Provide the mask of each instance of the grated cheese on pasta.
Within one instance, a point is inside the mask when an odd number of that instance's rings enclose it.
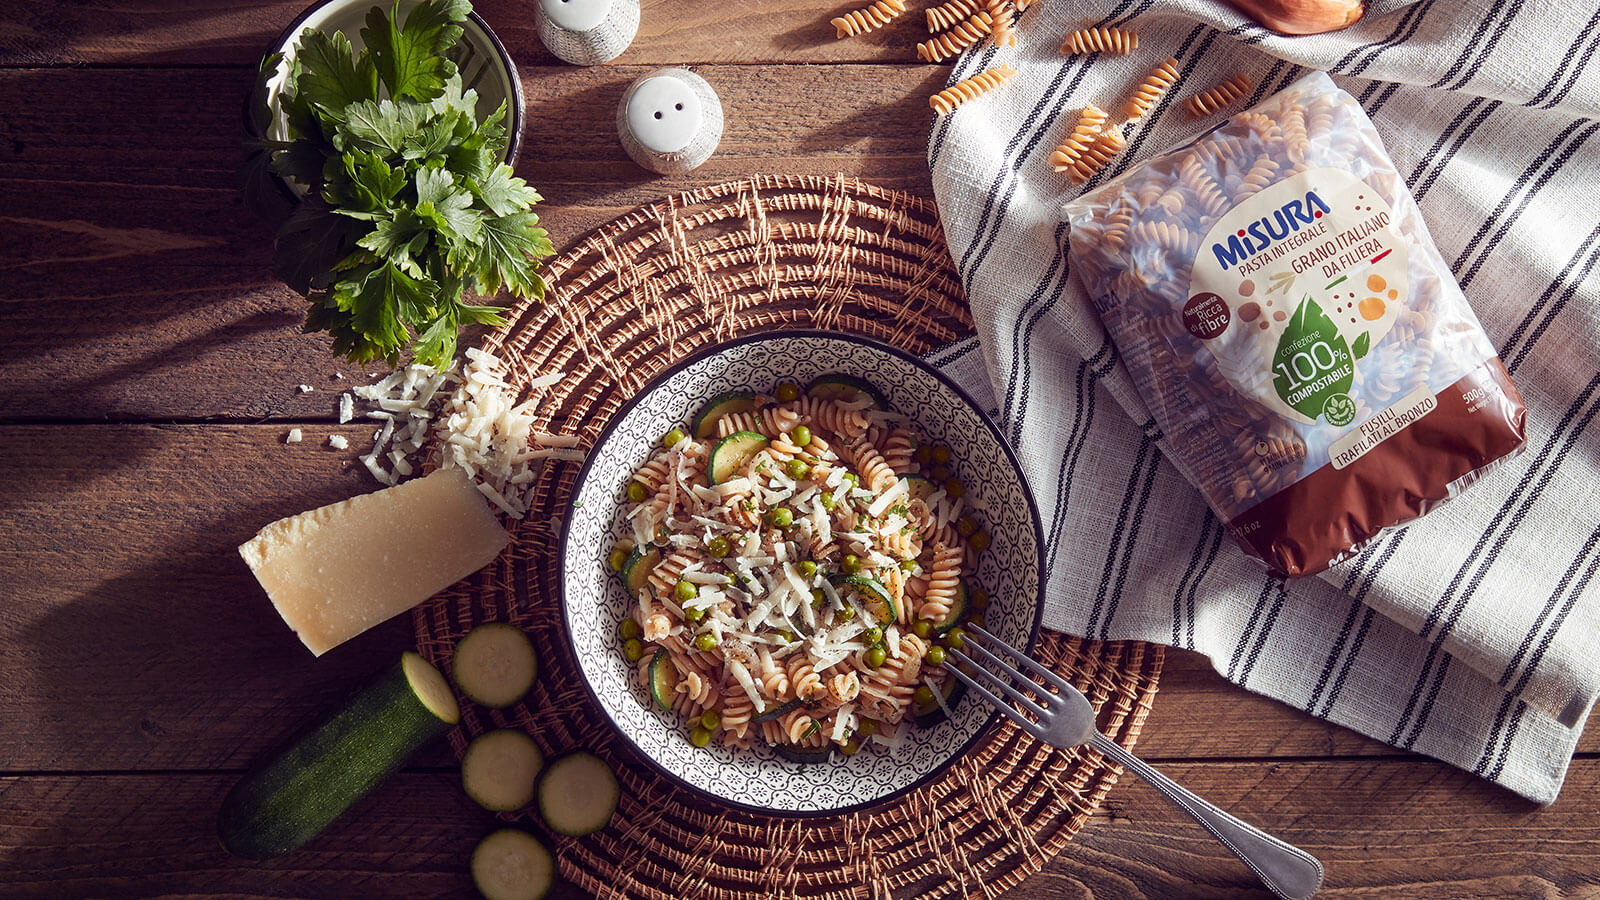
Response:
[[[715,434],[758,431],[769,441],[727,445],[746,455],[729,470],[719,462],[720,484],[706,483],[718,439],[685,437],[670,447],[657,447],[628,483],[644,487],[644,499],[623,509],[622,526],[639,546],[655,545],[663,556],[637,595],[636,619],[647,635],[646,657],[664,650],[678,670],[718,684],[718,693],[680,686],[672,708],[689,719],[708,709],[721,711],[723,741],[736,746],[773,740],[811,747],[849,741],[863,716],[880,723],[884,746],[897,746],[904,732],[892,726],[911,713],[913,691],[926,679],[942,683],[945,671],[921,663],[927,645],[909,627],[916,617],[947,621],[961,578],[971,576],[976,557],[950,527],[962,504],[926,479],[945,464],[907,456],[919,443],[901,427],[907,418],[875,409],[873,400],[864,394],[849,401],[814,396],[786,404],[758,396],[753,405],[713,423]],[[794,702],[805,704],[755,728],[749,713]],[[817,441],[795,444],[792,429],[804,423]],[[679,606],[685,583],[695,587],[693,598]],[[900,447],[893,464],[884,453],[889,443]]]

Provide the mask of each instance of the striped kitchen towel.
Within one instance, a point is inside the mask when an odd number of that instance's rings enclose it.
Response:
[[[1020,19],[1017,48],[975,47],[956,64],[953,81],[1005,62],[1019,71],[1010,84],[935,121],[928,153],[942,220],[978,322],[979,339],[934,355],[965,384],[982,384],[1026,470],[1048,531],[1048,626],[1093,638],[1148,640],[1200,651],[1231,681],[1396,746],[1442,759],[1542,803],[1554,800],[1600,684],[1599,504],[1600,320],[1600,222],[1590,188],[1599,171],[1600,15],[1591,5],[1464,2],[1371,2],[1362,22],[1338,34],[1288,39],[1255,26],[1229,4],[1196,0],[1098,0],[1033,4]],[[1112,399],[1138,397],[1069,260],[1062,205],[1080,192],[1046,162],[1085,103],[1117,109],[1143,75],[1169,54],[1178,61],[1179,82],[1128,135],[1128,147],[1089,187],[1197,136],[1221,118],[1191,120],[1179,111],[1182,98],[1244,72],[1255,86],[1241,110],[1315,69],[1325,70],[1366,108],[1418,203],[1429,228],[1528,405],[1528,444],[1523,453],[1444,506],[1318,577],[1283,582],[1242,553],[1196,492],[1164,458],[1163,440],[1145,407]],[[1138,31],[1139,48],[1128,56],[1065,56],[1058,50],[1069,32],[1087,25],[1117,25]]]

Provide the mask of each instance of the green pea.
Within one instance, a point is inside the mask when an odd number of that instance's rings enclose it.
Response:
[[[926,685],[922,685],[915,690],[912,699],[918,706],[930,704],[934,702],[934,694],[931,688]]]
[[[947,464],[951,461],[952,455],[951,449],[947,446],[940,444],[936,444],[932,446],[931,454],[931,458],[934,463],[942,465]]]
[[[884,634],[882,627],[874,626],[863,633],[863,641],[869,646],[878,645],[883,642]]]
[[[858,726],[856,733],[862,736],[868,736],[875,735],[878,730],[878,721],[871,719],[861,719]]]
[[[956,527],[957,532],[964,538],[970,537],[978,528],[976,520],[969,516],[964,516],[957,520]]]
[[[989,548],[991,544],[991,534],[986,530],[979,529],[969,540],[969,545],[974,551],[981,552]]]
[[[619,626],[619,634],[622,639],[627,640],[639,637],[642,632],[639,622],[632,618],[624,618]]]
[[[709,652],[715,649],[718,645],[718,640],[715,634],[710,632],[706,632],[697,636],[694,642],[694,646],[703,652]]]
[[[945,633],[944,637],[945,645],[951,648],[959,650],[965,648],[965,640],[966,634],[963,628],[957,626]]]
[[[791,441],[795,446],[802,447],[809,445],[811,441],[812,437],[811,431],[808,426],[802,424],[797,426],[791,431],[790,436]]]
[[[702,715],[700,719],[701,726],[709,731],[713,731],[720,727],[720,715],[714,710],[706,710]]]
[[[696,747],[701,748],[708,746],[712,736],[710,731],[702,727],[697,726],[691,732],[689,738],[690,742]]]
[[[608,562],[613,571],[621,571],[629,556],[629,552],[617,547],[609,555]]]
[[[711,555],[715,558],[725,558],[731,551],[731,545],[729,539],[725,536],[720,535],[712,537],[708,544],[708,549]]]
[[[779,631],[772,635],[774,642],[780,646],[784,646],[793,642],[794,638],[793,634],[787,631]]]
[[[810,578],[816,575],[818,568],[817,564],[811,560],[802,560],[798,565],[798,569],[801,575],[806,578]]]
[[[918,567],[918,562],[914,559],[901,560],[899,566],[902,571],[908,574],[914,574]]]
[[[845,606],[839,610],[839,618],[841,622],[848,622],[854,619],[856,615],[855,609],[849,606]]]
[[[978,586],[973,586],[969,593],[969,605],[976,609],[986,609],[990,604],[990,597],[985,589]]]
[[[698,594],[698,589],[696,585],[686,580],[680,580],[676,585],[674,591],[675,599],[681,604],[694,599]]]
[[[792,402],[798,399],[799,394],[799,390],[798,386],[792,383],[786,382],[778,386],[775,393],[778,400],[785,403]]]
[[[834,496],[830,493],[823,493],[820,497],[821,502],[825,510],[831,511],[835,507],[836,503]]]
[[[853,575],[859,573],[862,567],[861,560],[854,554],[846,554],[841,561],[841,569],[844,573]]]
[[[644,652],[642,643],[636,638],[629,638],[624,643],[624,654],[629,662],[638,662],[642,657]]]
[[[966,488],[963,482],[959,478],[951,477],[945,482],[944,487],[947,494],[953,498],[961,498],[965,496],[966,492]]]
[[[927,639],[933,634],[933,623],[927,619],[918,619],[911,627],[912,633],[922,639]]]
[[[846,472],[842,477],[852,485],[852,488],[859,488],[860,484],[860,478],[858,474],[853,472]]]
[[[810,465],[803,460],[798,458],[792,458],[785,463],[785,472],[791,478],[796,480],[803,479],[810,473]]]
[[[686,439],[686,434],[681,428],[674,428],[665,434],[662,438],[662,445],[669,448]]]
[[[706,610],[703,608],[685,608],[684,613],[685,619],[692,624],[697,624],[703,621],[706,615]]]
[[[947,466],[941,465],[935,465],[929,473],[931,480],[941,483],[945,482],[950,479],[952,474]]]
[[[924,657],[925,661],[932,665],[943,665],[946,658],[946,651],[944,647],[935,645],[929,648]]]
[[[916,449],[915,456],[916,461],[921,464],[926,465],[930,464],[932,460],[932,449],[931,445],[921,445]]]
[[[812,590],[812,600],[811,605],[813,609],[821,609],[826,603],[826,597],[821,588]]]
[[[868,650],[865,655],[865,661],[868,666],[875,668],[880,667],[885,664],[887,657],[887,652],[883,647],[879,646]]]
[[[846,755],[853,755],[859,752],[860,748],[860,742],[857,737],[853,736],[845,741],[841,746],[841,752]]]
[[[635,503],[641,503],[648,497],[648,490],[644,484],[637,481],[632,481],[627,488],[627,497],[630,502]]]
[[[790,527],[793,523],[793,511],[786,507],[780,507],[768,513],[768,519],[769,523],[778,528],[785,528]]]

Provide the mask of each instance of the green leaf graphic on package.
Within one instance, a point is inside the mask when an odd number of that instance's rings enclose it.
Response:
[[[1279,339],[1273,359],[1274,387],[1279,399],[1312,421],[1325,412],[1330,425],[1346,425],[1354,416],[1354,405],[1347,395],[1353,383],[1353,365],[1351,352],[1345,339],[1317,302],[1308,295],[1304,297]]]

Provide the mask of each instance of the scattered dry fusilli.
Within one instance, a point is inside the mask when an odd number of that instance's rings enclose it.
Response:
[[[930,98],[930,105],[939,115],[946,115],[959,106],[995,89],[1005,84],[1017,73],[1010,65],[1002,64],[960,81]]]
[[[1236,75],[1214,88],[1199,93],[1185,99],[1184,106],[1190,118],[1197,118],[1209,115],[1239,100],[1250,90],[1253,84],[1249,78],[1241,73]]]
[[[905,12],[906,8],[904,0],[877,0],[871,5],[832,19],[831,24],[836,28],[836,37],[841,39],[879,29],[899,15]]]
[[[985,9],[980,11],[947,31],[917,45],[917,54],[920,60],[931,62],[940,62],[959,54],[962,50],[978,41],[991,31],[993,24],[993,19]]]
[[[1134,32],[1114,27],[1091,27],[1077,30],[1071,33],[1062,46],[1062,53],[1083,54],[1098,52],[1123,55],[1131,52],[1138,48],[1138,35]]]
[[[1176,59],[1169,57],[1154,69],[1140,84],[1124,108],[1123,113],[1125,119],[1131,121],[1142,118],[1179,77]]]

